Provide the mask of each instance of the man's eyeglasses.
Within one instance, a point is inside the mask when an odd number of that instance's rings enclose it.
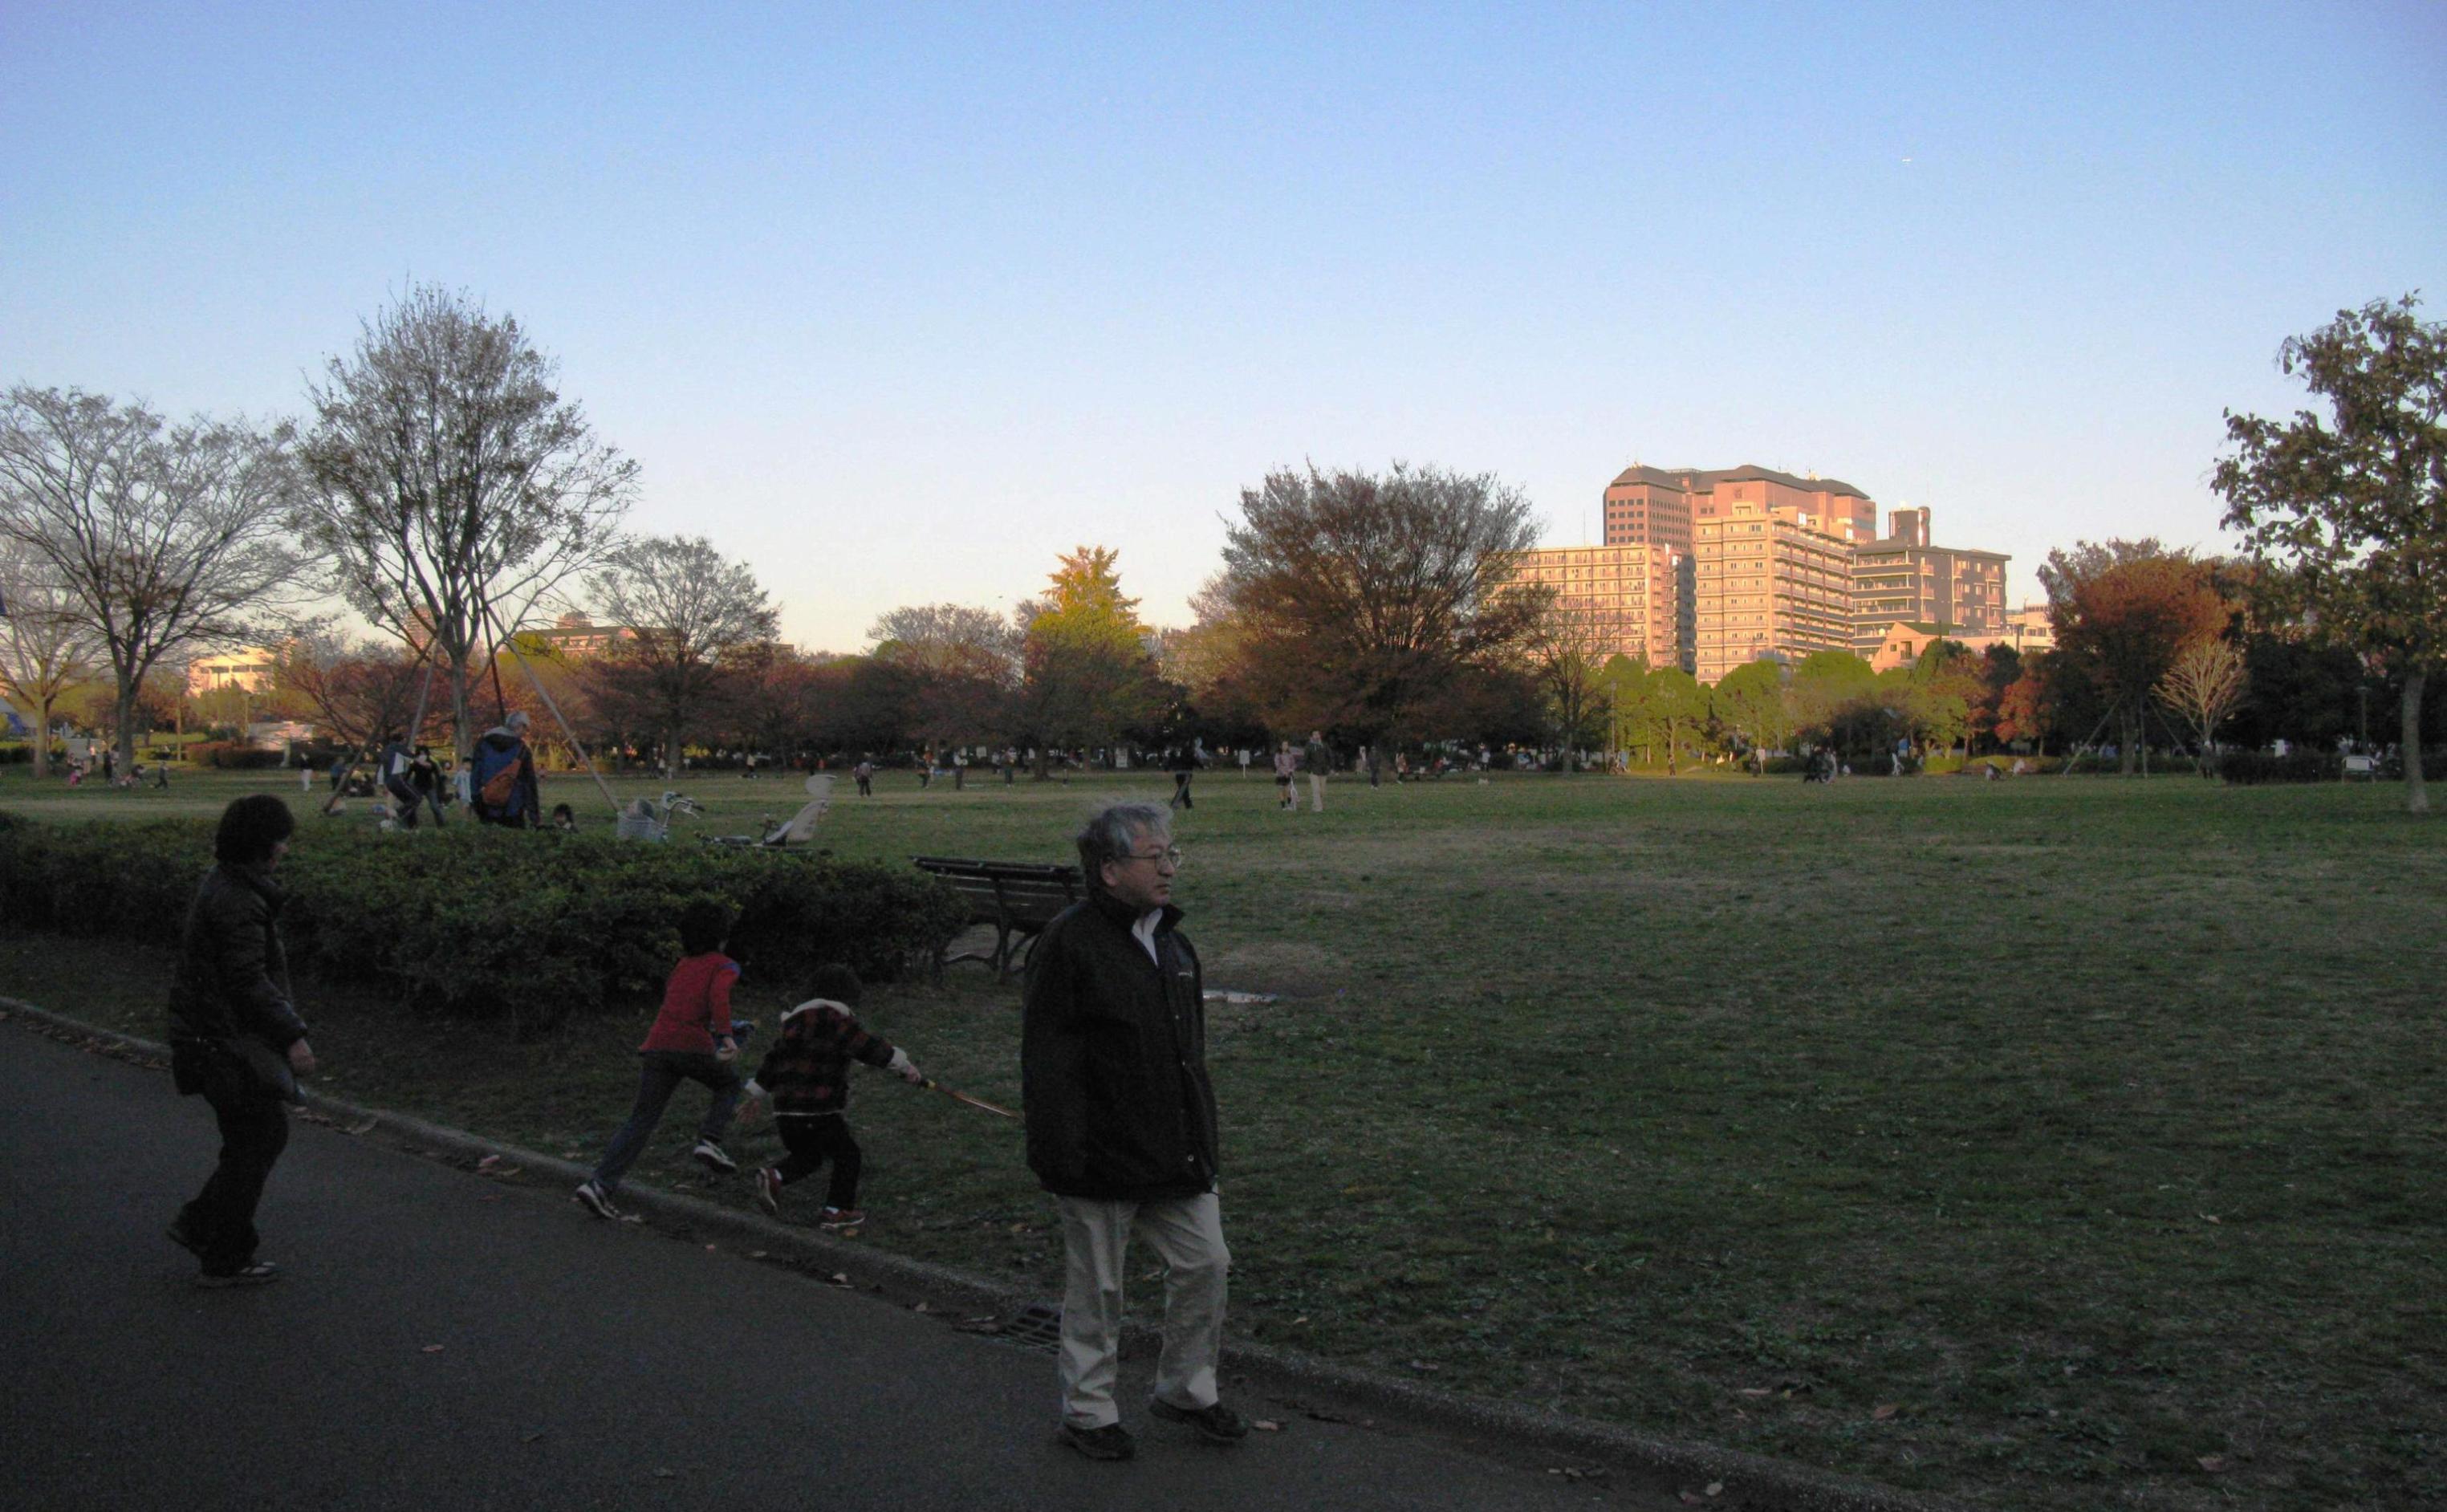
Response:
[[[1182,848],[1176,844],[1167,846],[1163,850],[1149,853],[1129,853],[1123,860],[1134,861],[1166,861],[1177,868],[1181,865],[1184,856]]]

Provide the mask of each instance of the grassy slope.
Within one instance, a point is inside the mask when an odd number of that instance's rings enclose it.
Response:
[[[1847,783],[1516,779],[1370,790],[1337,781],[1325,815],[1275,813],[1267,782],[1202,778],[1181,891],[1213,986],[1282,992],[1278,1004],[1214,1009],[1212,1056],[1224,1106],[1237,1332],[1425,1378],[2015,1506],[2403,1504],[2446,1494],[2447,1326],[2439,991],[2447,860],[2439,828],[2393,813],[2394,787],[2226,790],[2190,780]],[[324,1004],[321,1048],[344,1094],[431,1109],[553,1149],[592,1151],[624,1112],[635,1024],[581,1025],[557,1045],[506,1049],[485,1029],[399,1023],[365,1005]],[[871,1154],[871,1242],[1052,1285],[1054,1240],[1006,1125],[877,1082],[854,1108]],[[825,838],[843,855],[970,854],[1053,860],[1092,799],[1165,792],[1161,775],[921,792],[896,772],[875,801],[841,800]],[[870,1016],[944,1081],[1015,1099],[1015,994],[961,967],[947,986],[881,992]],[[0,959],[0,985],[63,1008],[152,1023],[161,963],[15,940]],[[163,796],[85,792],[22,803],[23,777],[0,781],[0,804],[57,818],[159,808]],[[701,782],[718,831],[791,803],[786,784]],[[683,1106],[644,1174],[682,1177]],[[215,777],[168,795],[207,811],[247,780]]]

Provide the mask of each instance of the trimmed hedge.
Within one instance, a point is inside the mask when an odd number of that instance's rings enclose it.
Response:
[[[2297,748],[2281,757],[2261,751],[2230,751],[2219,757],[2218,773],[2229,784],[2250,785],[2265,784],[2341,781],[2343,775],[2343,757],[2337,752]]]
[[[966,909],[947,885],[922,874],[790,852],[621,842],[612,839],[469,825],[395,834],[303,824],[278,874],[289,896],[281,929],[295,967],[339,979],[383,982],[416,1009],[507,1021],[522,1035],[553,1027],[572,1014],[654,996],[678,954],[676,916],[692,898],[717,896],[740,911],[730,948],[755,980],[793,990],[817,963],[844,960],[871,981],[890,980],[935,951],[963,925]],[[175,946],[196,884],[211,863],[211,820],[61,826],[22,822],[0,811],[0,918],[21,926]]]
[[[279,767],[288,764],[286,750],[259,748],[237,742],[211,742],[194,745],[188,748],[187,759],[196,764],[218,769],[256,769]]]

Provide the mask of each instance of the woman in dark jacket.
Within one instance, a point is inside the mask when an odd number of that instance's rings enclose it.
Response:
[[[253,1220],[266,1180],[289,1139],[285,1102],[295,1099],[294,1074],[312,1072],[315,1062],[291,997],[286,958],[275,923],[283,898],[272,876],[294,823],[282,799],[262,793],[233,801],[221,818],[216,839],[217,864],[200,884],[187,918],[169,1009],[174,1077],[180,1093],[204,1096],[217,1117],[221,1142],[218,1165],[199,1195],[182,1208],[167,1233],[202,1261],[199,1284],[212,1287],[259,1284],[278,1279],[277,1267],[255,1257],[258,1238]]]

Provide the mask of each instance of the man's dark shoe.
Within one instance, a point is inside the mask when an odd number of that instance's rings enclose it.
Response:
[[[1189,1425],[1205,1442],[1219,1444],[1237,1444],[1250,1432],[1248,1422],[1234,1409],[1220,1401],[1204,1408],[1183,1408],[1155,1398],[1150,1403],[1150,1413],[1160,1420]]]
[[[1134,1458],[1135,1445],[1129,1431],[1117,1423],[1094,1428],[1084,1428],[1066,1422],[1060,1427],[1059,1435],[1061,1441],[1087,1458],[1098,1461],[1126,1461]]]

